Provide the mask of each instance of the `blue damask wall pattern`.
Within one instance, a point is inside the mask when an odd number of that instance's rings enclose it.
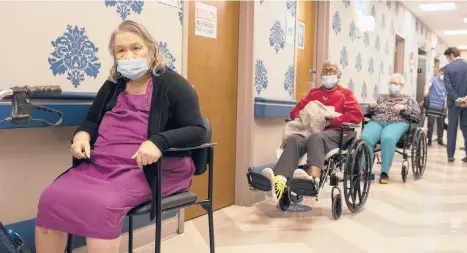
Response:
[[[54,41],[51,42],[54,50],[48,60],[53,76],[67,74],[67,79],[71,81],[72,85],[76,88],[79,86],[81,82],[85,80],[85,76],[96,78],[100,71],[101,63],[96,55],[98,49],[93,42],[89,40],[84,27],[81,27],[68,25],[65,32]]]
[[[116,10],[120,17],[124,20],[133,12],[139,15],[141,14],[142,10],[143,10],[144,0],[105,0],[105,3],[106,7],[116,7]]]
[[[384,63],[385,62],[381,61],[380,66],[380,74],[384,74]]]
[[[379,95],[378,85],[376,84],[375,83],[373,90],[373,99],[376,100],[377,100],[377,99]]]
[[[383,12],[381,20],[381,26],[384,30],[386,27],[386,18]]]
[[[385,46],[385,54],[388,55],[389,55],[389,43],[390,42],[386,41]]]
[[[362,58],[361,53],[358,53],[356,57],[356,60],[355,67],[358,73],[359,72],[361,71],[363,66],[362,65]]]
[[[364,100],[362,101],[366,101],[368,93],[368,89],[367,85],[365,81],[363,81],[363,83],[361,91],[361,98]]]
[[[278,53],[280,49],[284,49],[285,43],[285,33],[280,22],[281,21],[276,20],[273,25],[270,29],[269,42],[270,46],[275,50],[276,54]]]
[[[349,31],[349,38],[350,38],[352,42],[354,42],[356,38],[356,35],[357,29],[354,21],[353,20],[350,24]]]
[[[287,0],[285,1],[288,12],[293,16],[295,16],[296,12],[296,0]]]
[[[183,10],[184,0],[179,0],[179,4],[178,13],[180,24],[183,25]]]
[[[364,32],[363,42],[364,42],[365,47],[369,47],[370,41],[370,37],[369,32]]]
[[[343,0],[344,5],[346,8],[350,6],[351,5],[351,1],[349,0]]]
[[[371,16],[373,16],[376,20],[376,9],[374,4],[371,9]]]
[[[368,65],[368,71],[371,76],[374,72],[374,62],[373,57],[370,57],[370,59]]]
[[[258,59],[257,58],[255,65],[255,88],[258,96],[261,92],[262,91],[267,88],[268,84],[268,73],[263,61],[264,60]]]
[[[169,50],[168,45],[167,47],[167,42],[161,42],[163,41],[159,42],[159,46],[162,51],[166,57],[167,63],[167,67],[172,70],[176,71],[176,67],[175,65],[176,59],[171,53]]]
[[[294,86],[295,74],[295,70],[294,66],[289,66],[289,67],[285,75],[284,85],[284,89],[291,97],[294,92]]]
[[[350,79],[348,83],[348,89],[350,89],[354,94],[355,88],[354,83],[352,79]]]
[[[332,28],[336,34],[336,35],[340,33],[341,29],[341,21],[340,16],[338,11],[336,11],[333,16],[332,27]]]
[[[386,5],[389,11],[391,8],[391,0],[386,0]]]
[[[343,46],[340,53],[340,64],[343,69],[345,69],[348,65],[348,54],[347,50],[345,46]]]
[[[380,50],[380,38],[379,33],[376,37],[375,46],[376,51],[379,52]]]

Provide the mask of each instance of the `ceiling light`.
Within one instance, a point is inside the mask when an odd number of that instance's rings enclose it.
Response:
[[[457,9],[457,7],[454,3],[450,2],[451,3],[441,3],[423,4],[419,5],[422,11],[428,12],[433,11],[438,11],[453,10]]]
[[[467,35],[467,30],[446,30],[448,31],[443,31],[443,34],[446,35]]]
[[[467,50],[467,45],[460,45],[462,46],[457,46],[458,49],[463,50]]]

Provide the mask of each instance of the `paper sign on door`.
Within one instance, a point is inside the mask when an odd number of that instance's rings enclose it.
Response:
[[[195,20],[196,24],[195,35],[207,37],[215,39],[217,36],[217,9],[216,7],[197,2],[196,3]]]

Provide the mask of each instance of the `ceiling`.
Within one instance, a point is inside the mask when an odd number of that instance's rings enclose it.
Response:
[[[467,23],[464,22],[464,18],[467,18],[467,1],[443,1],[425,0],[423,1],[401,1],[401,3],[407,7],[413,14],[419,18],[419,20],[432,30],[443,41],[449,46],[456,46],[467,45],[467,35],[444,35],[442,31],[449,30],[467,30]],[[446,3],[449,2],[456,3],[457,9],[455,10],[438,11],[426,12],[422,11],[419,5],[429,3]]]

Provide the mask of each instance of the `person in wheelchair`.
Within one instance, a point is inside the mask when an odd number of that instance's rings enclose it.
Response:
[[[370,150],[370,154],[372,153],[376,144],[380,141],[381,143],[382,169],[379,182],[382,184],[387,184],[389,180],[388,174],[390,170],[396,149],[396,145],[399,140],[408,130],[409,126],[408,119],[419,119],[421,111],[419,106],[415,99],[410,96],[404,94],[404,78],[400,73],[396,73],[391,76],[389,83],[389,94],[385,95],[379,95],[377,101],[371,102],[368,115],[372,120],[365,126],[362,132],[361,138],[367,143]]]
[[[109,49],[114,61],[109,78],[100,89],[86,117],[74,135],[70,151],[74,158],[73,167],[61,175],[44,190],[40,197],[36,222],[36,248],[38,253],[63,253],[67,240],[67,233],[86,237],[88,252],[118,252],[120,244],[119,240],[124,218],[129,210],[151,199],[151,188],[145,175],[151,175],[148,166],[158,161],[163,152],[171,148],[182,148],[202,144],[206,135],[197,95],[192,86],[181,76],[167,67],[163,52],[150,34],[141,24],[128,20],[122,22],[112,34],[109,44]],[[189,154],[177,153],[164,156],[162,163],[162,197],[168,196],[189,189],[195,169]]]
[[[327,118],[327,125],[323,131],[313,133],[307,138],[298,134],[291,135],[285,141],[283,147],[284,149],[274,169],[266,168],[260,173],[270,180],[271,186],[270,198],[276,202],[281,198],[286,186],[287,179],[294,178],[308,179],[318,187],[320,178],[321,171],[325,164],[325,157],[328,152],[339,147],[340,137],[340,127],[345,123],[350,123],[359,124],[363,119],[363,114],[359,104],[352,91],[339,85],[341,74],[338,63],[329,60],[323,63],[321,76],[322,80],[322,86],[311,89],[307,96],[300,100],[290,114],[290,119],[295,120],[299,115],[300,111],[306,107],[311,101],[320,101],[323,105],[334,107],[335,112],[339,112],[340,116]],[[306,170],[298,169],[299,161],[304,154],[307,154],[307,163]]]

